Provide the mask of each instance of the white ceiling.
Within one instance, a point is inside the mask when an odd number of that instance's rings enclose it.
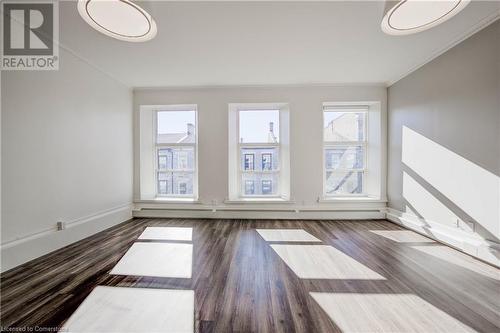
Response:
[[[76,55],[130,87],[238,85],[326,84],[392,83],[428,61],[455,43],[500,15],[500,1],[473,1],[465,10],[440,26],[418,34],[406,36],[388,36],[381,31],[380,26],[384,3],[379,1],[323,2],[164,2],[156,1],[147,3],[147,8],[157,22],[158,34],[154,40],[143,43],[127,43],[104,36],[87,25],[80,17],[74,2],[62,2],[60,12],[60,39],[62,46],[70,50]]]

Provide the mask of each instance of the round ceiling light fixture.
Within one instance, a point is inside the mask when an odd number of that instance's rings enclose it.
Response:
[[[381,25],[382,30],[386,33],[392,35],[405,35],[420,32],[431,28],[442,23],[455,15],[465,8],[469,4],[470,0],[437,0],[432,1],[426,0],[401,0],[397,1],[386,1],[384,16]]]
[[[156,36],[157,30],[156,24],[152,17],[141,7],[129,0],[78,0],[78,10],[83,19],[91,26],[98,31],[106,35],[120,40],[132,42],[142,42],[150,40]]]

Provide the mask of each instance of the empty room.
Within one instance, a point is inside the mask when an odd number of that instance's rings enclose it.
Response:
[[[4,0],[0,1],[1,152],[0,328],[2,332],[287,333],[411,333],[500,332],[500,0],[254,1]]]

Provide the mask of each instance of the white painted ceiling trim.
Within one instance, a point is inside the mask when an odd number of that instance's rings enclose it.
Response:
[[[377,83],[363,83],[361,82],[357,83],[349,82],[347,83],[314,83],[292,84],[265,84],[257,85],[259,84],[237,85],[217,85],[175,86],[165,86],[159,87],[155,86],[149,87],[132,87],[133,91],[178,90],[183,90],[190,89],[188,90],[207,89],[219,89],[223,88],[225,89],[229,88],[233,89],[246,88],[290,88],[313,87],[388,87],[387,83],[383,82]]]

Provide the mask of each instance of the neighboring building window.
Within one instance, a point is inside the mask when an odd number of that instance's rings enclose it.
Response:
[[[158,180],[159,187],[158,188],[158,192],[164,194],[166,194],[168,190],[168,181],[166,180]]]
[[[161,154],[158,155],[158,169],[160,170],[169,169],[167,168],[168,162],[168,157],[164,154],[166,154],[166,151],[161,151]]]
[[[156,173],[157,185],[157,196],[167,196],[194,197],[196,192],[196,161],[197,157],[196,136],[196,110],[169,110],[167,111],[156,111],[156,151],[155,155],[157,163]]]
[[[254,154],[244,154],[244,170],[254,170],[254,166],[255,156]]]
[[[186,194],[187,194],[187,184],[185,183],[179,183],[179,194],[183,195]]]
[[[366,131],[367,113],[368,107],[324,107],[324,191],[325,196],[346,195],[360,195],[365,193],[364,185],[364,181],[366,170]]]
[[[279,161],[280,150],[279,133],[280,128],[279,119],[279,110],[239,110],[239,151],[241,162],[240,177],[241,191],[241,195],[246,196],[278,196],[277,190],[279,187],[280,176]],[[255,188],[255,183],[262,184],[260,188]],[[255,163],[256,160],[262,163]]]
[[[272,181],[270,180],[262,180],[262,194],[266,195],[271,194],[273,193],[272,188]]]
[[[272,154],[266,153],[264,154],[262,154],[262,170],[266,170],[267,171],[272,170]]]
[[[187,169],[188,169],[188,153],[185,151],[180,151],[178,157],[178,169],[182,170]]]
[[[245,195],[254,195],[255,193],[255,182],[252,180],[248,180],[246,181],[245,182]]]

